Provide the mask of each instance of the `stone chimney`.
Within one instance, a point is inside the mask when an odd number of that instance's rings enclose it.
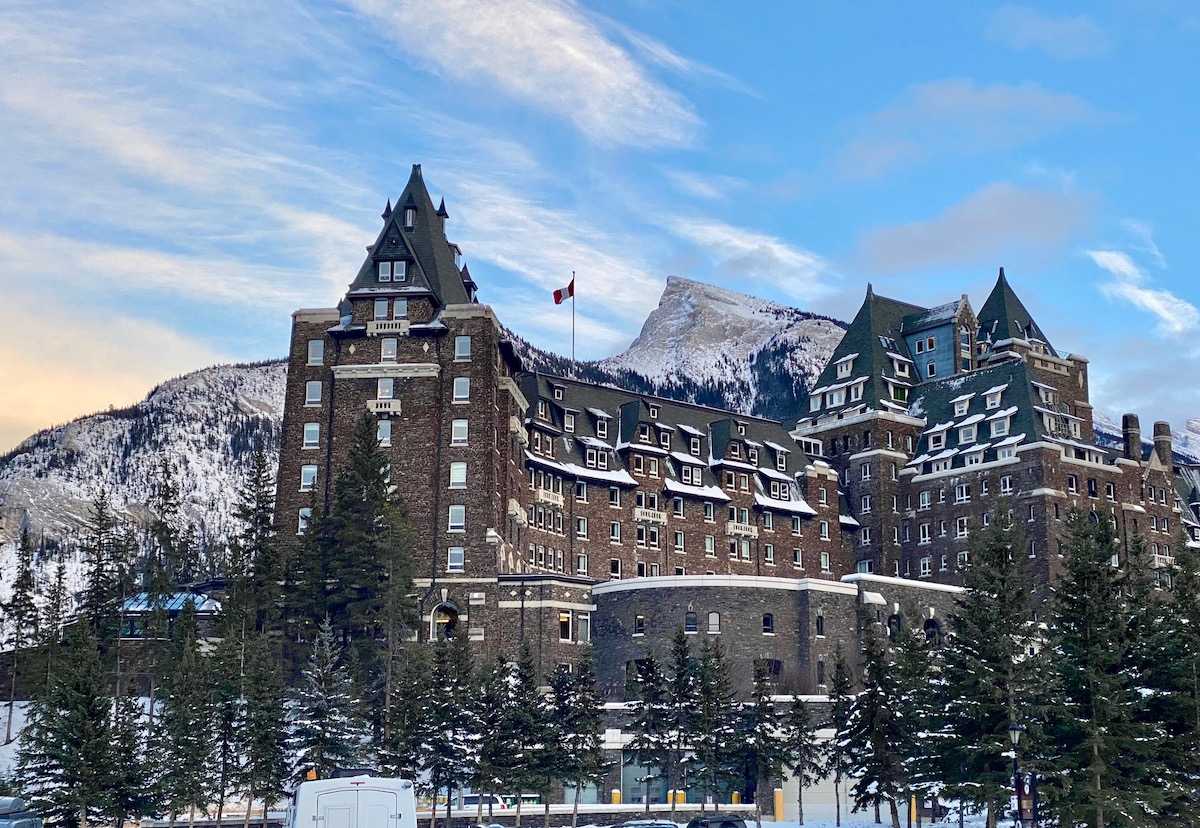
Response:
[[[1172,464],[1172,440],[1170,427],[1168,423],[1164,421],[1154,422],[1153,431],[1154,449],[1161,463],[1166,467],[1170,468]]]
[[[1142,457],[1140,423],[1137,414],[1127,413],[1122,417],[1123,451],[1123,455],[1126,459],[1140,461]]]

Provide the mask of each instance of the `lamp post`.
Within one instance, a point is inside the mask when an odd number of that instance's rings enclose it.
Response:
[[[1009,726],[1008,731],[1013,747],[1013,782],[1014,798],[1016,802],[1016,807],[1014,815],[1014,828],[1021,828],[1021,812],[1019,782],[1019,768],[1017,752],[1021,736],[1026,729],[1024,725],[1013,721]]]

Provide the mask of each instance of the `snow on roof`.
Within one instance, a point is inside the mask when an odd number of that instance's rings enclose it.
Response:
[[[739,461],[719,458],[714,458],[711,465],[722,465],[754,472],[760,471],[759,467]]]
[[[766,477],[782,481],[792,482],[792,478],[788,475],[773,468],[767,467],[760,467],[756,470]]]
[[[986,418],[988,420],[1007,418],[1018,412],[1018,407],[1013,406],[1008,408],[997,411]]]
[[[764,442],[767,446],[778,452],[788,453],[791,449],[774,442],[768,440]]]
[[[934,462],[951,458],[960,452],[958,449],[951,448],[944,450],[938,454],[929,457],[929,462]]]
[[[686,424],[680,423],[678,425],[680,430],[693,436],[704,437],[704,432]]]
[[[670,455],[673,458],[681,462],[689,464],[704,465],[705,461],[700,458],[690,454],[678,451],[672,451]]]
[[[848,526],[860,526],[859,522],[851,516],[847,515],[839,515],[839,523]]]
[[[594,448],[598,448],[611,451],[614,447],[605,441],[598,438],[587,436],[580,436],[576,438],[578,441],[586,446]]]
[[[984,392],[984,395],[987,396],[997,393],[1001,393],[1008,388],[1008,383],[998,385],[991,388]]]
[[[556,470],[568,475],[604,482],[628,485],[637,485],[636,481],[625,469],[611,470],[591,469],[572,463],[563,463],[534,455],[527,450],[525,454],[527,461]]]
[[[930,455],[927,453],[918,456],[910,461],[906,464],[907,466],[918,465],[927,461],[930,459]]]
[[[886,601],[880,593],[869,591],[863,591],[863,600],[864,604],[886,606]]]
[[[964,394],[949,400],[951,404],[972,399],[975,395],[974,391],[969,393]]]
[[[601,409],[589,407],[586,410],[594,416],[601,419],[612,419],[612,415]]]
[[[906,362],[911,364],[915,364],[911,359],[900,354],[890,351],[886,352],[888,356],[896,360]]]
[[[994,448],[999,448],[1017,444],[1021,442],[1025,439],[1026,435],[1024,433],[1016,435],[1013,435],[997,442],[994,446]]]
[[[977,413],[966,418],[962,421],[955,424],[956,427],[960,428],[976,424],[984,419],[985,415],[981,413]]]
[[[857,353],[852,353],[838,359],[832,363],[836,365],[845,362],[850,361],[858,357],[860,355]]]
[[[681,483],[668,477],[664,482],[665,489],[670,493],[688,495],[707,499],[727,501],[730,499],[719,487],[711,485],[705,486],[695,486]]]
[[[752,446],[757,448],[761,448],[763,444],[757,441],[748,438],[744,441],[748,446]]]
[[[1083,420],[1080,417],[1063,412],[1035,405],[1033,408],[1040,412],[1050,414],[1054,416],[1060,416],[1074,420]]]
[[[947,430],[954,425],[953,421],[948,421],[937,425],[926,430],[923,434],[932,434]]]
[[[755,505],[767,509],[806,515],[814,515],[818,514],[803,499],[787,500],[777,499],[755,492]]]

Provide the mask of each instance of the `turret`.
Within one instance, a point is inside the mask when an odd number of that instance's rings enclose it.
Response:
[[[1141,437],[1140,422],[1137,414],[1127,413],[1122,417],[1123,451],[1123,455],[1127,460],[1141,461]]]
[[[1172,464],[1172,439],[1170,425],[1164,421],[1159,421],[1154,423],[1153,430],[1154,449],[1161,463],[1166,467],[1170,468]]]

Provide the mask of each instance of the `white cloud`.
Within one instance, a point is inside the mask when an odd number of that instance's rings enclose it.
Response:
[[[1023,145],[1071,126],[1101,122],[1106,116],[1086,101],[1074,95],[1052,91],[1034,83],[1010,84],[980,84],[964,77],[932,81],[911,86],[892,103],[867,117],[837,158],[837,167],[849,178],[868,178],[881,175],[902,165],[946,153],[969,154]]]
[[[810,301],[830,293],[832,284],[837,278],[828,262],[818,254],[792,245],[776,237],[711,219],[690,217],[679,217],[666,221],[666,227],[677,236],[699,247],[724,276],[738,280],[749,279],[777,287],[797,300]]]
[[[1065,60],[1094,57],[1108,53],[1111,43],[1108,34],[1088,15],[1052,16],[1028,7],[1013,5],[1004,5],[994,11],[990,18],[986,32],[988,38],[1019,50],[1036,49],[1054,58]]]
[[[662,42],[608,19],[607,23],[649,60],[662,67],[683,76],[695,77],[712,81],[731,90],[757,98],[762,97],[759,93],[738,79],[727,73],[705,64],[685,57],[672,49]]]
[[[433,9],[423,3],[400,3],[389,0],[350,0],[351,6],[384,25],[389,35],[416,58],[418,65],[430,67],[457,80],[475,84],[490,82],[501,92],[526,104],[570,121],[588,139],[605,146],[674,146],[691,144],[701,122],[688,101],[652,78],[629,53],[604,35],[589,15],[567,0],[505,0],[482,4],[468,0],[446,0]]]
[[[1121,251],[1096,249],[1085,251],[1096,265],[1115,278],[1099,286],[1100,290],[1111,299],[1124,301],[1158,318],[1158,332],[1166,337],[1188,333],[1200,327],[1200,308],[1166,290],[1148,286],[1148,277],[1129,255]]]
[[[683,194],[709,200],[728,198],[732,192],[745,188],[747,184],[746,180],[732,176],[705,174],[685,170],[671,169],[664,169],[663,174],[674,187]]]
[[[1153,227],[1147,222],[1136,219],[1124,219],[1121,224],[1126,231],[1136,239],[1135,249],[1151,258],[1158,267],[1166,269],[1167,265],[1165,257],[1155,240]]]
[[[858,254],[868,268],[878,272],[897,272],[945,265],[996,264],[1001,258],[1021,254],[1044,254],[1062,247],[1082,225],[1088,209],[1087,200],[1075,194],[1024,188],[1005,182],[988,185],[929,219],[878,228],[866,233],[858,245]]]

